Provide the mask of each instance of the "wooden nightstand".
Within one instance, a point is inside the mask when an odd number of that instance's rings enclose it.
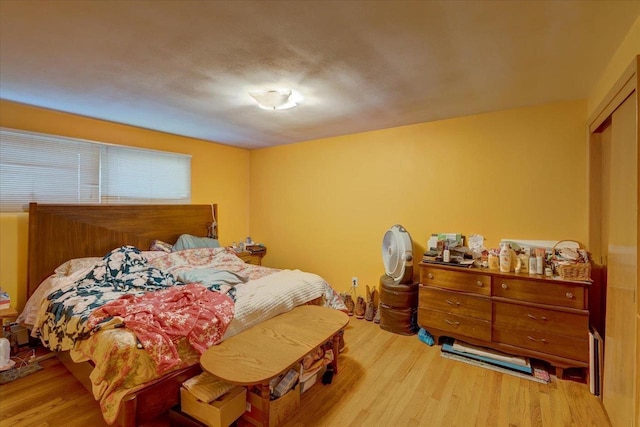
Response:
[[[5,319],[10,320],[14,319],[18,317],[18,312],[13,308],[11,307],[3,309],[0,309],[0,327],[4,327]]]
[[[11,307],[3,309],[0,309],[0,320],[9,319],[18,317],[18,312],[13,308]]]
[[[266,252],[256,253],[252,253],[245,251],[244,252],[238,253],[237,256],[242,259],[245,263],[247,263],[255,265],[261,265],[261,261]]]

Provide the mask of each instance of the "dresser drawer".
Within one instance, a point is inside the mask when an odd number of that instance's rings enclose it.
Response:
[[[487,341],[491,341],[491,325],[490,321],[484,320],[422,308],[418,308],[418,324],[428,330],[432,328],[451,333],[451,337],[465,336]]]
[[[424,286],[421,286],[419,292],[419,306],[443,312],[471,317],[491,321],[491,301],[488,297],[478,296],[436,288]]]
[[[470,293],[474,293],[487,296],[491,296],[491,276],[473,272],[468,270],[460,271],[456,271],[428,266],[420,266],[420,283],[426,285]]]
[[[571,313],[540,308],[517,304],[513,304],[502,302],[493,302],[493,321],[495,327],[513,327],[525,330],[540,331],[550,332],[557,335],[571,336],[582,339],[588,336],[588,327],[589,319],[587,311],[583,314]]]
[[[563,357],[583,362],[588,362],[589,358],[588,339],[582,339],[553,334],[548,332],[540,331],[535,331],[518,328],[507,328],[503,326],[497,327],[493,327],[493,341],[528,349],[551,355]]]
[[[536,303],[545,304],[580,309],[585,309],[585,291],[583,286],[575,284],[564,284],[553,282],[495,277],[493,287],[493,295],[495,296]]]

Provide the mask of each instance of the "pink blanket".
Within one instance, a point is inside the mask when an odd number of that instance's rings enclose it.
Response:
[[[155,362],[159,375],[178,365],[181,361],[173,340],[185,336],[189,343],[200,353],[221,341],[226,330],[234,315],[234,303],[228,296],[209,290],[198,284],[187,284],[149,293],[139,296],[127,295],[106,304],[93,312],[90,316],[88,322],[89,327],[93,328],[115,316],[121,317],[124,321],[124,326],[134,331],[139,341]],[[108,322],[109,326],[117,326],[112,322]]]

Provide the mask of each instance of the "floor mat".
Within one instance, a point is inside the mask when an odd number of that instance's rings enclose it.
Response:
[[[0,385],[2,385],[31,374],[43,369],[39,363],[35,362],[22,367],[14,368],[4,371],[0,372]]]

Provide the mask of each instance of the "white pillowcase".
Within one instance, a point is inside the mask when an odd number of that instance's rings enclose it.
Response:
[[[68,276],[80,270],[83,270],[90,266],[92,268],[103,259],[100,257],[87,257],[85,258],[81,258],[73,259],[69,260],[57,267],[54,271],[57,276]]]

